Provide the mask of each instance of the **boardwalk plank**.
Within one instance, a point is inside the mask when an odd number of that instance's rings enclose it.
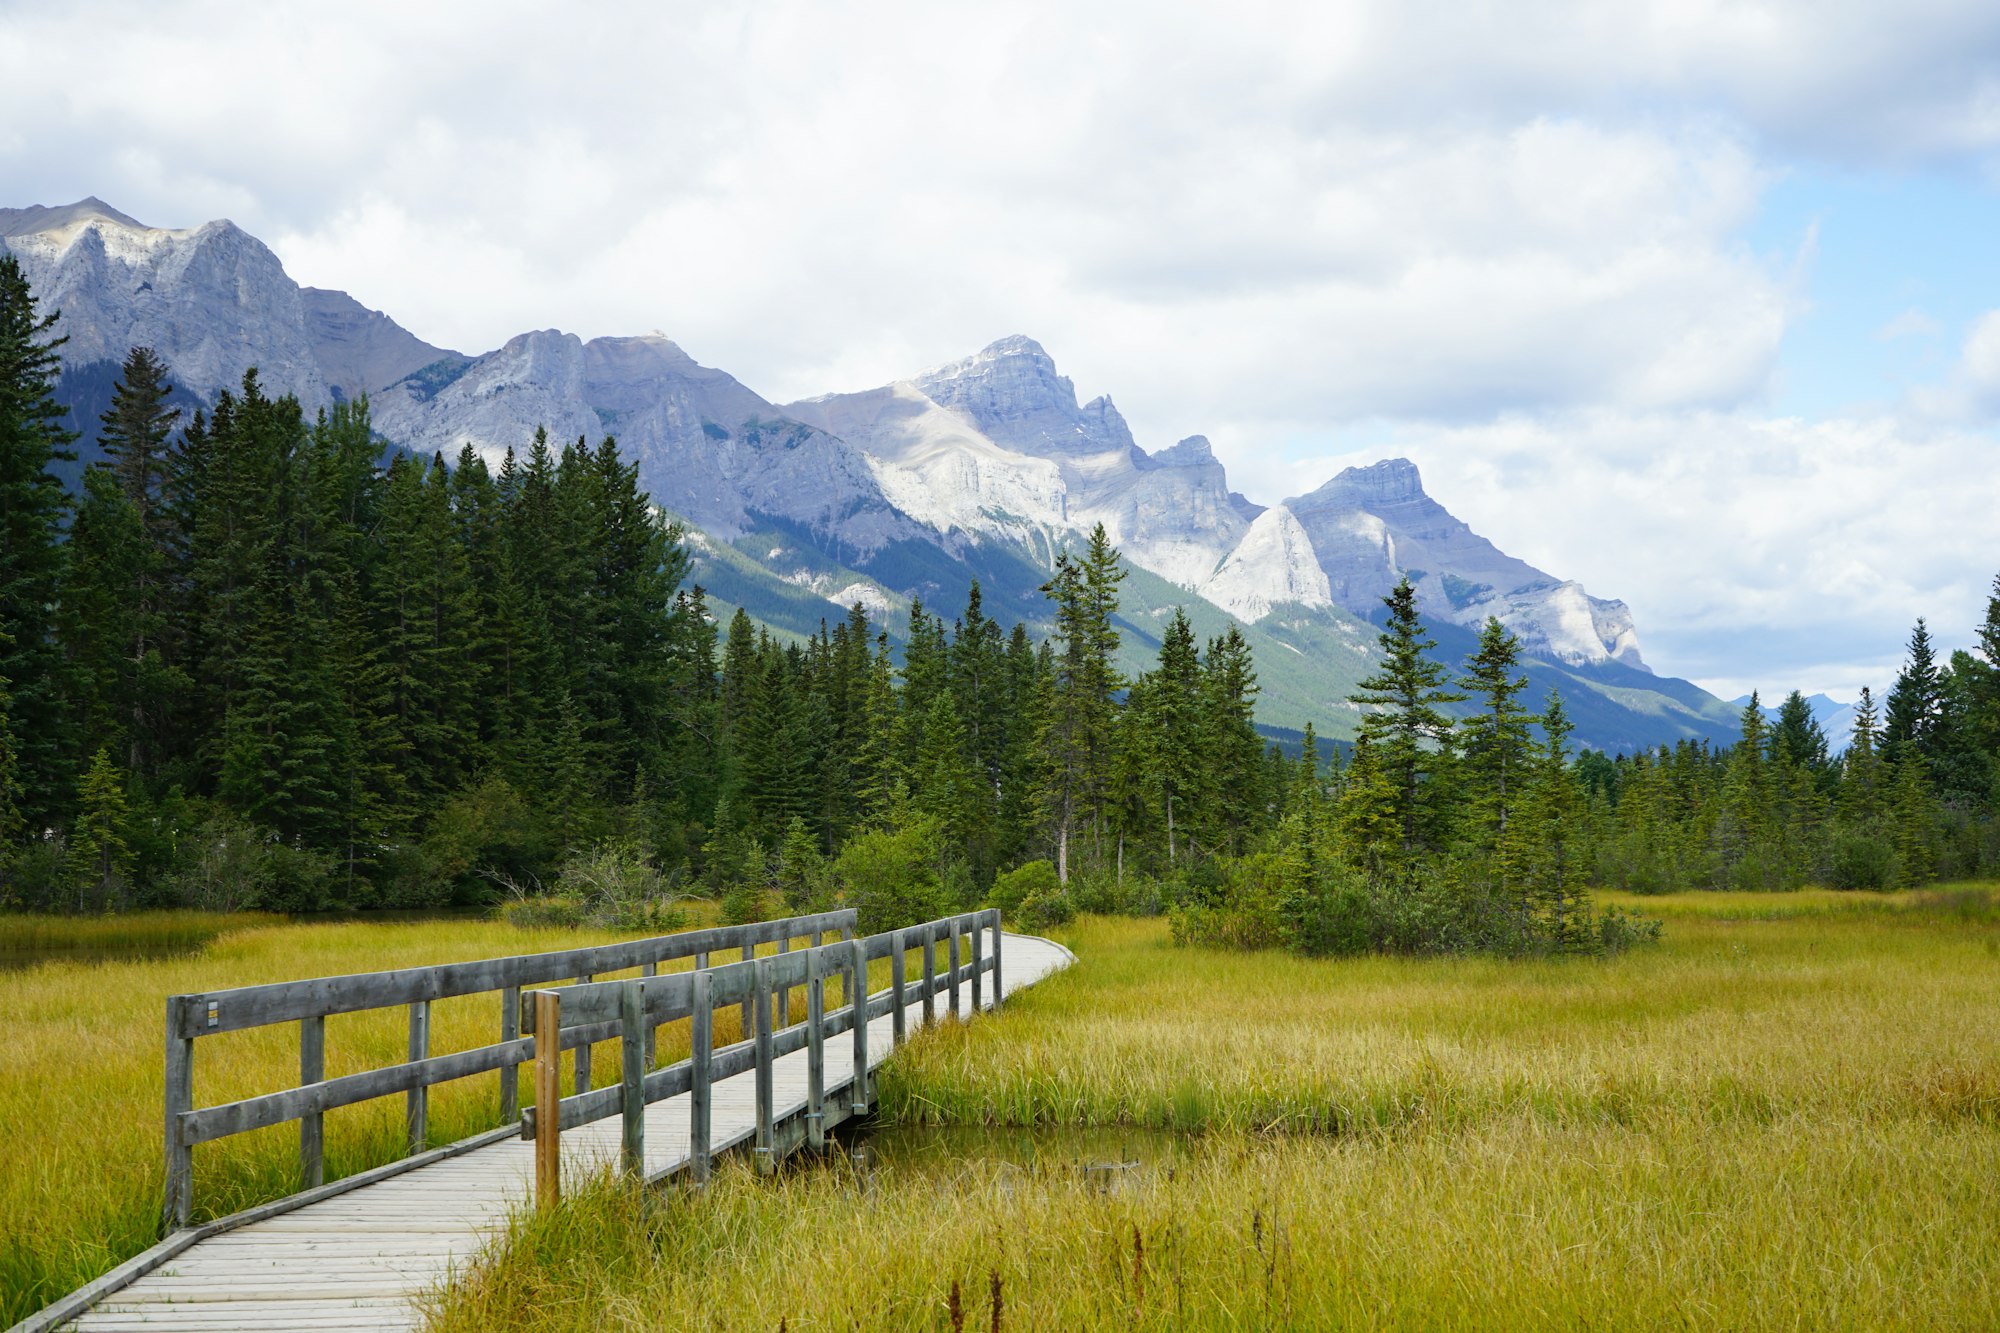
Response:
[[[94,1333],[207,1329],[329,1332],[334,1330],[417,1328],[415,1300],[473,1260],[483,1246],[504,1230],[511,1212],[532,1197],[534,1144],[509,1139],[202,1240],[164,1266],[106,1297],[67,1327]],[[824,1042],[824,1093],[829,1121],[846,1108],[854,1080],[854,1048],[862,1045],[871,1071],[891,1055],[897,1019],[886,1007],[868,1025],[865,1043],[850,1040]],[[684,1093],[646,1108],[644,1173],[654,1180],[685,1168],[691,1150],[688,1096]],[[755,1072],[749,1069],[711,1086],[712,1151],[718,1153],[751,1142],[755,1131]],[[564,1173],[609,1169],[618,1161],[624,1133],[615,1117],[563,1132]],[[1004,993],[1032,984],[1073,961],[1067,951],[1045,941],[1018,936],[1008,940]],[[808,1052],[801,1048],[774,1061],[771,1100],[773,1122],[792,1126],[808,1105]],[[901,1025],[915,1033],[927,1009],[974,1013],[970,986],[907,1007]],[[802,1127],[778,1138],[803,1139]]]

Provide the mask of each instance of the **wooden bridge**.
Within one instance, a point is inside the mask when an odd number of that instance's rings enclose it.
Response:
[[[671,935],[588,949],[174,996],[167,1002],[166,1241],[9,1330],[316,1330],[417,1328],[417,1298],[464,1264],[531,1198],[554,1204],[564,1172],[620,1170],[651,1183],[677,1175],[703,1182],[715,1154],[749,1148],[763,1171],[874,1105],[871,1073],[912,1030],[948,1016],[968,1018],[1074,960],[1049,940],[1002,934],[998,912],[974,912],[857,940],[852,911]],[[300,1123],[301,1193],[190,1227],[195,1145],[290,1121]],[[299,1025],[300,1086],[245,1100],[197,1109],[192,1095],[195,1046],[204,1035],[294,1021]],[[323,1113],[334,1108],[395,1094],[406,1098],[409,1156],[332,1183],[322,1183]],[[340,1078],[323,1078],[326,1016],[407,1005],[408,1061]],[[427,1089],[442,1082],[498,1072],[503,1126],[440,1148],[426,1144]],[[498,992],[500,1041],[466,1051],[430,1055],[430,1004],[443,998]],[[690,1058],[653,1068],[659,1028],[687,1022]],[[592,1087],[591,1046],[616,1039],[621,1059],[617,1083]],[[741,1039],[714,1046],[716,1011],[738,1013]],[[533,1062],[534,1106],[518,1107],[518,1067]],[[571,1095],[561,1096],[563,1052],[571,1052]]]

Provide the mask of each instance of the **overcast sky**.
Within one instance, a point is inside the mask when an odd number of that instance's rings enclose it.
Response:
[[[1919,613],[1948,645],[1967,644],[2000,560],[2000,5],[1943,2],[1362,4],[732,4],[0,3],[0,207],[97,196],[155,226],[229,217],[270,243],[300,282],[344,289],[433,342],[478,353],[529,327],[593,336],[659,330],[775,401],[884,383],[1019,331],[1041,340],[1085,397],[1109,392],[1148,448],[1207,433],[1240,489],[1266,503],[1310,489],[1344,465],[1402,453],[1420,463],[1431,493],[1507,551],[1632,605],[1648,660],[1724,693],[1884,684]]]

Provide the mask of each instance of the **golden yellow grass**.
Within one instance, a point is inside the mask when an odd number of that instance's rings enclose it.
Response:
[[[0,973],[0,1268],[0,1327],[13,1322],[152,1244],[160,1235],[164,998],[173,993],[577,947],[621,938],[604,932],[521,929],[483,919],[389,923],[290,924],[274,918],[223,920],[191,914],[160,914],[151,921],[96,924],[24,917],[0,921],[0,938],[117,948],[210,939],[202,952],[139,961],[59,962]],[[297,1188],[297,1128],[292,1124],[199,1147],[195,1153],[196,1218],[220,1215]],[[194,1079],[197,1105],[210,1105],[297,1085],[297,1024],[287,1024],[198,1040]],[[404,1099],[397,1097],[335,1111],[327,1116],[327,1176],[331,1179],[402,1155]],[[327,1074],[333,1076],[400,1062],[407,1054],[406,1013],[398,1009],[332,1017],[327,1022]],[[498,1124],[498,1075],[487,1075],[432,1089],[429,1138],[439,1144]],[[441,1001],[433,1007],[432,1051],[442,1054],[499,1040],[499,998],[493,995]],[[661,1058],[685,1055],[685,1023],[662,1031]],[[616,1071],[615,1043],[596,1051],[599,1071]],[[718,1018],[718,1040],[734,1039],[733,1019]]]
[[[1984,890],[1888,900],[1829,894],[1760,899],[1698,894],[1640,902],[1670,919],[1665,943],[1610,961],[1309,960],[1173,949],[1159,923],[1086,919],[1065,934],[1079,966],[1017,996],[1000,1017],[932,1033],[901,1051],[881,1083],[884,1118],[909,1126],[1036,1126],[1047,1152],[1028,1166],[972,1136],[954,1158],[885,1149],[887,1165],[864,1175],[837,1161],[760,1182],[733,1165],[705,1195],[640,1198],[603,1186],[551,1217],[523,1219],[514,1237],[436,1301],[436,1329],[943,1328],[954,1281],[968,1328],[989,1329],[992,1274],[999,1274],[1004,1327],[1957,1328],[1990,1326],[2000,1303],[2000,927]],[[1150,1163],[1107,1193],[1070,1165],[1077,1126],[1129,1127]]]

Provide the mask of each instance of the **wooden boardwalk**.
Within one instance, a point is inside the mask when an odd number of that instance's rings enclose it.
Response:
[[[372,1183],[288,1207],[252,1211],[259,1217],[200,1240],[168,1262],[108,1294],[64,1327],[103,1333],[131,1330],[368,1330],[419,1328],[416,1298],[437,1286],[504,1230],[510,1215],[532,1201],[535,1143],[508,1138],[430,1160]],[[660,1180],[687,1167],[690,1151],[689,1095],[655,1101],[645,1111],[645,1174]],[[718,1152],[744,1144],[756,1134],[755,1070],[747,1070],[712,1086],[712,1150]],[[617,1167],[622,1125],[615,1116],[561,1132],[565,1175]],[[1007,935],[1002,983],[1009,994],[1073,962],[1069,951],[1044,939]],[[778,1123],[795,1122],[807,1108],[808,1052],[800,1050],[775,1059],[773,1110]],[[854,1080],[851,1042],[826,1042],[824,1083],[829,1107]],[[894,1014],[884,1013],[868,1024],[868,1065],[877,1067],[893,1053]],[[921,1002],[904,1009],[911,1040],[920,1040]],[[969,1017],[974,1003],[969,985],[960,996],[960,1012]]]

